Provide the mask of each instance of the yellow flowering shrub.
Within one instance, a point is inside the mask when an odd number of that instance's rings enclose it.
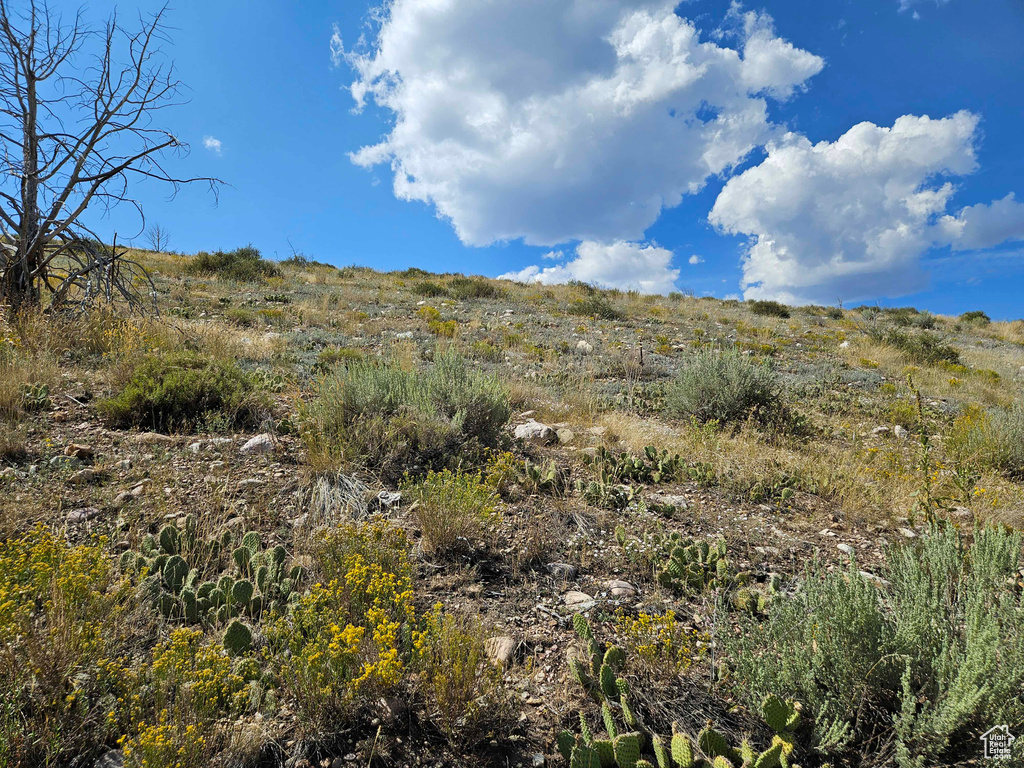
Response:
[[[670,610],[658,615],[641,612],[634,617],[628,616],[620,609],[616,615],[616,629],[630,658],[637,659],[653,672],[664,674],[677,674],[689,668],[703,653],[709,636],[694,629],[687,630],[676,618],[675,613]]]
[[[412,514],[422,531],[427,545],[437,554],[448,554],[466,548],[472,540],[481,536],[487,525],[497,518],[497,496],[491,488],[485,484],[482,473],[470,474],[446,469],[440,472],[429,471],[426,476],[415,482],[407,478],[402,488],[418,503],[412,510]]]
[[[295,606],[289,617],[282,618],[267,630],[274,645],[291,653],[288,658],[281,657],[281,674],[303,718],[320,726],[357,706],[360,701],[375,692],[395,687],[402,680],[405,668],[400,650],[402,630],[413,621],[411,573],[404,534],[383,522],[346,526],[326,536],[318,556],[329,581],[314,585]]]
[[[170,720],[167,711],[162,711],[155,724],[139,723],[139,731],[137,737],[131,739],[125,738],[120,741],[125,757],[125,763],[128,768],[200,768],[209,764],[207,758],[207,739],[203,727],[197,724],[184,725]]]
[[[222,645],[205,642],[203,630],[182,628],[172,632],[170,638],[154,648],[150,670],[151,682],[158,709],[173,708],[191,717],[212,718],[243,709],[246,699],[242,695],[245,684],[244,678],[232,671],[232,662]]]
[[[432,610],[423,617],[420,630],[413,632],[413,665],[417,673],[416,680],[423,702],[436,722],[449,738],[466,738],[482,720],[500,681],[500,670],[486,663],[485,640],[480,624],[467,617],[444,612],[442,604],[436,604]]]
[[[105,671],[106,660],[120,653],[126,586],[116,580],[112,561],[103,551],[103,544],[73,546],[40,525],[21,537],[0,543],[0,702],[0,764],[58,763],[82,749],[91,738],[105,738],[106,728],[118,722],[117,680]]]

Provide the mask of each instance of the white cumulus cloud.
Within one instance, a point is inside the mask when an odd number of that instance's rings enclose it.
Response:
[[[867,122],[858,124],[834,142],[813,143],[795,133],[768,144],[766,160],[729,180],[719,195],[708,219],[723,232],[748,235],[751,239],[744,260],[742,285],[745,298],[774,298],[793,303],[819,302],[905,294],[923,288],[928,280],[919,258],[932,246],[952,243],[957,248],[987,247],[1022,233],[1021,206],[1011,196],[990,205],[968,207],[955,216],[944,215],[955,188],[950,179],[975,171],[978,116],[964,110],[944,119],[904,115],[890,129]]]
[[[698,254],[694,254],[689,257],[688,262],[691,265],[696,265],[704,263],[704,259]]]
[[[204,137],[203,144],[206,149],[215,153],[215,154],[220,155],[222,151],[222,141],[210,135]]]
[[[675,289],[675,283],[680,271],[671,267],[673,251],[650,244],[619,241],[608,244],[585,241],[577,245],[575,258],[562,264],[544,268],[530,266],[520,271],[504,274],[499,278],[529,283],[556,284],[577,280],[605,288],[616,288],[654,294],[667,294]]]
[[[1014,194],[1010,193],[1003,199],[994,201],[990,204],[978,204],[964,208],[955,216],[944,216],[939,224],[955,250],[973,250],[988,249],[1009,241],[1024,240],[1024,204],[1016,201]]]
[[[523,238],[528,244],[555,245],[576,240],[616,244],[592,248],[619,249],[621,242],[640,241],[664,208],[678,206],[683,195],[698,191],[710,176],[725,172],[778,132],[768,119],[766,98],[787,98],[823,67],[823,60],[777,37],[766,15],[745,14],[735,48],[705,39],[692,22],[676,15],[674,0],[390,0],[379,9],[377,32],[360,51],[347,51],[336,34],[330,46],[335,62],[347,62],[357,74],[350,90],[359,108],[370,100],[391,115],[393,127],[381,141],[352,153],[352,160],[361,166],[390,165],[397,198],[429,203],[467,245]]]

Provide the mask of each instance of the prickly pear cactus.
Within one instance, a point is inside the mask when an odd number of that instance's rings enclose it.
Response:
[[[792,731],[798,727],[800,720],[800,713],[795,702],[789,701],[784,701],[774,694],[769,694],[763,701],[761,707],[764,719],[773,730],[780,734]]]
[[[673,760],[679,768],[693,768],[695,762],[693,745],[688,736],[677,732],[673,734],[671,742],[671,752]]]
[[[236,619],[230,623],[225,631],[223,642],[224,648],[232,655],[239,655],[248,652],[251,647],[252,641],[252,634],[251,629],[240,621]]]
[[[723,735],[710,726],[710,724],[702,730],[698,736],[698,745],[703,752],[710,757],[723,756],[727,758],[733,754],[733,750],[729,746],[727,741]]]
[[[619,734],[614,741],[614,752],[615,760],[619,768],[635,768],[637,762],[640,758],[640,734],[634,733]]]
[[[575,614],[573,617],[573,625],[575,630],[579,637],[585,641],[589,641],[594,639],[594,635],[589,622],[584,614]]]

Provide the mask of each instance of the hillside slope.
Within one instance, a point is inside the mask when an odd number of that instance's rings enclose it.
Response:
[[[759,706],[766,692],[800,702],[803,721],[775,730],[782,759],[804,765],[953,765],[980,758],[980,734],[999,722],[1021,735],[1024,663],[1024,621],[1018,529],[1024,526],[1024,321],[991,324],[984,316],[938,317],[917,310],[804,308],[602,291],[586,286],[529,286],[472,277],[331,267],[300,259],[274,264],[228,254],[206,259],[141,252],[158,288],[159,317],[31,317],[0,327],[0,686],[0,754],[12,764],[88,764],[111,749],[133,765],[565,765],[556,734],[616,731],[688,735],[698,754],[740,765],[742,739],[768,753],[773,742],[772,716]],[[801,638],[816,604],[805,669],[772,667],[780,637]],[[978,696],[986,647],[1007,679]],[[948,629],[930,629],[915,604],[948,614]],[[996,634],[972,634],[970,617],[988,613]],[[625,653],[601,658],[588,670],[596,646],[615,642]],[[644,737],[643,756],[657,765],[656,742]],[[710,720],[735,751],[717,750]]]

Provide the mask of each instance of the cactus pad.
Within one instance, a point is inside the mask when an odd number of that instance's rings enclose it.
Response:
[[[249,627],[236,619],[230,623],[225,632],[223,640],[224,648],[232,655],[236,655],[245,653],[251,648],[252,640],[252,633]]]
[[[671,743],[671,751],[673,760],[678,768],[693,768],[694,764],[694,753],[693,746],[689,738],[685,734],[679,733],[675,733],[672,738]]]
[[[616,762],[620,768],[635,768],[637,761],[640,757],[640,735],[637,733],[620,734],[614,741],[614,753]]]

